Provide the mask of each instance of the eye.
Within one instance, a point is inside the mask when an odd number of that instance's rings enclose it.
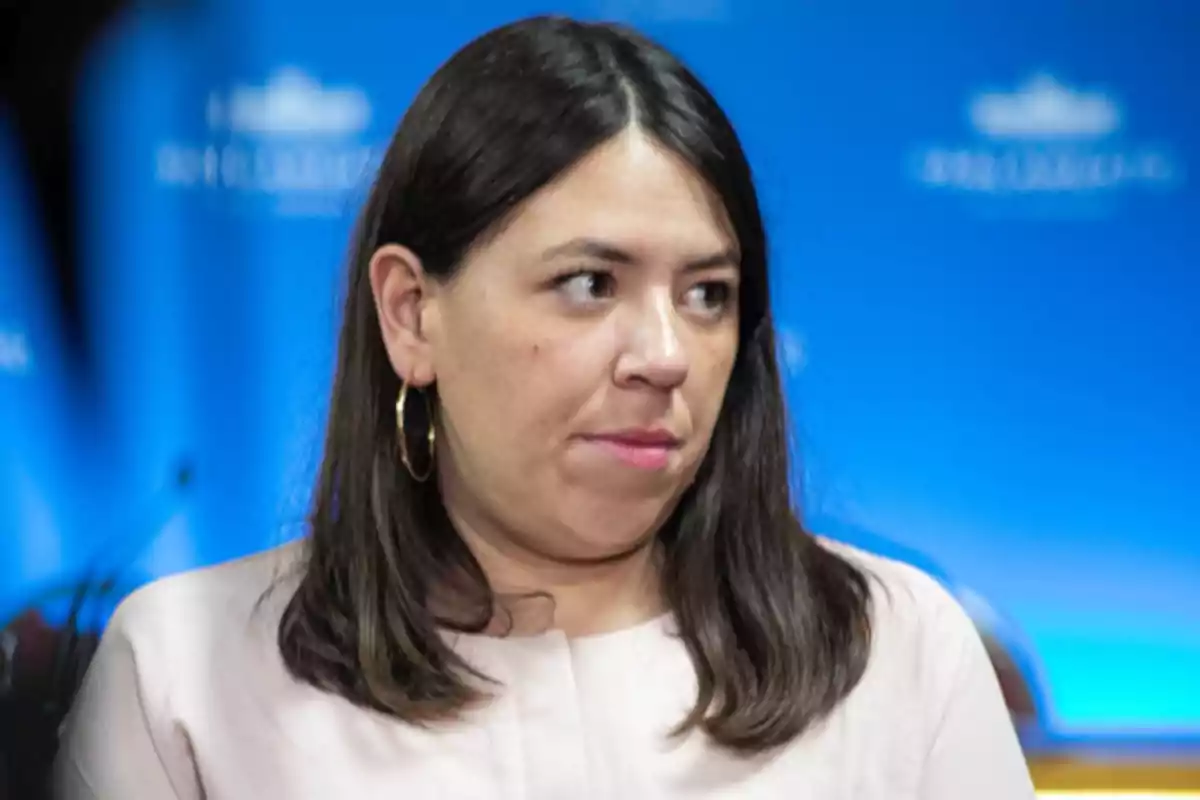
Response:
[[[615,277],[610,273],[602,271],[584,270],[561,276],[555,280],[555,288],[572,304],[586,306],[611,297],[615,294],[616,282]]]
[[[707,281],[690,286],[686,293],[684,300],[688,309],[709,317],[716,317],[726,312],[731,305],[734,297],[734,288],[730,283],[723,281]]]

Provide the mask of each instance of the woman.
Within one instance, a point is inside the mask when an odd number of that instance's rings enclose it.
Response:
[[[821,541],[802,530],[789,495],[785,419],[769,308],[765,237],[747,162],[728,120],[696,78],[664,50],[625,28],[540,17],[494,30],[456,54],[419,94],[393,139],[363,214],[352,261],[324,461],[305,543],[152,584],[121,605],[72,714],[59,763],[59,795],[68,798],[566,798],[821,797],[1008,800],[1033,796],[1029,778],[983,647],[966,616],[933,581],[910,567]]]

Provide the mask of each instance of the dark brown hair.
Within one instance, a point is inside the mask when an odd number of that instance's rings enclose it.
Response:
[[[531,196],[599,145],[632,125],[688,162],[722,200],[742,254],[739,348],[713,440],[695,481],[660,534],[666,595],[698,677],[699,696],[677,733],[700,728],[719,744],[736,751],[758,751],[788,742],[833,709],[861,679],[870,648],[869,592],[865,576],[805,533],[793,505],[789,482],[787,427],[769,304],[766,241],[751,172],[732,125],[709,92],[681,62],[655,43],[624,27],[540,16],[498,28],[467,45],[440,68],[416,98],[392,140],[362,215],[353,248],[324,456],[311,513],[308,562],[279,626],[279,647],[292,675],[351,701],[414,723],[450,718],[482,696],[476,673],[443,639],[445,629],[479,632],[493,616],[495,600],[485,575],[447,518],[435,481],[416,483],[398,460],[394,403],[400,386],[385,353],[368,278],[368,262],[378,246],[399,242],[411,248],[434,278],[451,278],[469,248],[499,227]],[[448,584],[479,615],[468,621],[436,614],[430,597]]]

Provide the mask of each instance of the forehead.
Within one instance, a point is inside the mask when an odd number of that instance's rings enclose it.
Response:
[[[676,259],[733,249],[735,244],[719,200],[700,176],[678,156],[640,134],[627,132],[601,145],[565,174],[531,198],[497,239],[496,244],[517,249],[550,247],[575,238],[595,238],[609,241],[650,258]]]

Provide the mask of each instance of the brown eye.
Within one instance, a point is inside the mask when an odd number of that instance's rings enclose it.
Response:
[[[688,309],[706,316],[718,316],[726,311],[731,304],[734,294],[733,288],[729,283],[722,281],[708,281],[696,284],[689,288],[685,296],[685,303]]]
[[[615,294],[616,282],[615,277],[610,273],[599,271],[581,271],[563,276],[556,281],[556,288],[570,303],[578,305],[588,305],[611,297]]]

